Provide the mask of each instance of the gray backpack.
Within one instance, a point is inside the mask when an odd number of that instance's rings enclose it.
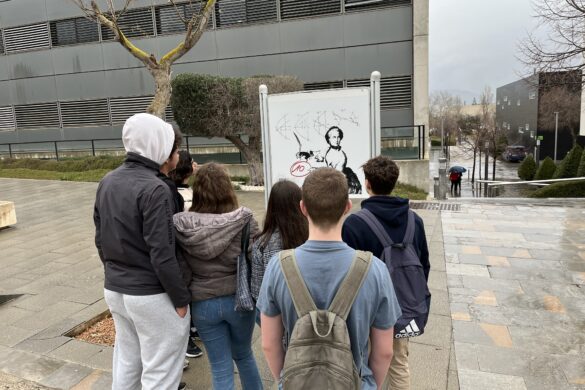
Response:
[[[356,251],[354,259],[328,310],[318,310],[300,273],[293,250],[287,250],[280,253],[280,264],[297,313],[298,319],[294,326],[286,354],[281,381],[283,390],[314,389],[324,390],[331,389],[361,389],[361,379],[354,362],[346,320],[354,301],[370,267],[372,254],[368,252]]]

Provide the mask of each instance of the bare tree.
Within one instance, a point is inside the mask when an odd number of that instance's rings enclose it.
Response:
[[[520,54],[519,59],[533,72],[551,72],[569,70],[583,70],[585,66],[584,56],[585,52],[585,0],[535,0],[534,7],[536,17],[540,23],[541,27],[548,27],[548,40],[543,41],[538,38],[535,33],[530,33],[519,45]]]
[[[93,20],[112,31],[117,41],[132,55],[144,64],[155,81],[155,92],[153,100],[147,109],[148,113],[162,117],[166,107],[169,103],[171,94],[171,65],[194,47],[204,32],[216,0],[189,1],[188,5],[193,16],[187,19],[179,9],[174,0],[167,0],[174,6],[178,16],[185,25],[186,30],[183,41],[159,59],[153,54],[146,53],[131,42],[124,33],[119,22],[134,0],[125,0],[121,2],[122,6],[117,8],[114,0],[106,0],[107,9],[102,10],[95,0],[70,0],[82,10],[88,19]]]
[[[461,111],[462,103],[460,97],[451,95],[448,91],[439,91],[432,94],[430,98],[430,123],[431,129],[433,129],[443,137],[443,141],[442,142],[445,147],[444,152],[447,156],[451,137],[457,135],[459,129],[458,124],[461,117]]]
[[[579,131],[581,115],[581,90],[571,89],[565,86],[555,86],[543,92],[542,92],[539,98],[539,120],[538,127],[546,129],[555,129],[555,112],[558,112],[558,127],[560,131],[564,131],[570,134],[574,146],[577,141],[577,135]]]
[[[481,116],[481,134],[479,138],[480,145],[488,143],[489,145],[489,151],[485,156],[486,160],[491,154],[492,160],[492,180],[496,179],[495,175],[496,171],[496,164],[498,155],[503,151],[502,146],[506,144],[505,140],[505,130],[502,129],[496,126],[494,103],[494,95],[490,86],[485,86],[480,96]]]

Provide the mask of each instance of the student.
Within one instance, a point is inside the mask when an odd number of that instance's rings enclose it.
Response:
[[[383,156],[378,156],[366,162],[363,166],[365,176],[366,190],[371,197],[361,202],[361,208],[370,211],[379,222],[394,243],[403,243],[407,229],[409,217],[409,200],[390,196],[399,177],[399,168],[390,158]],[[384,250],[383,245],[365,221],[357,215],[351,214],[343,224],[342,238],[349,246],[358,250],[366,250],[381,258]],[[428,280],[430,267],[428,250],[423,221],[420,217],[412,212],[414,216],[414,234],[412,244],[420,261],[424,275],[419,276],[423,279],[421,283],[425,285],[420,287],[420,291],[401,291],[405,284],[393,284],[397,294],[400,298],[402,293],[422,297],[423,302],[428,297],[430,305],[430,293],[427,297],[428,290],[425,279]],[[409,340],[407,333],[405,337],[394,338],[394,356],[389,370],[387,379],[391,389],[401,390],[410,388],[410,377],[408,361]],[[420,329],[424,327],[419,323]]]
[[[190,178],[194,175],[194,173],[198,166],[196,162],[192,158],[189,152],[185,150],[179,151],[179,159],[175,169],[170,172],[169,176],[173,181],[184,202],[184,206],[182,211],[188,211],[192,204],[192,199],[193,193],[188,183]]]
[[[341,284],[353,263],[357,252],[341,241],[341,230],[343,217],[352,208],[348,196],[348,187],[346,178],[342,173],[332,168],[321,168],[310,173],[306,178],[302,187],[301,211],[308,218],[309,238],[307,242],[294,250],[293,260],[298,267],[300,274],[317,309],[323,310],[329,308]],[[381,388],[392,357],[392,345],[393,325],[401,314],[386,267],[380,260],[370,257],[369,269],[350,309],[346,320],[354,366],[361,375],[361,389]],[[275,379],[280,382],[286,352],[298,317],[283,272],[280,257],[274,257],[269,264],[264,277],[257,305],[261,312],[262,346],[270,369]],[[318,378],[318,374],[302,376],[296,379]],[[371,345],[368,353],[368,339]]]
[[[127,157],[123,165],[106,175],[98,187],[94,210],[94,221],[96,228],[95,243],[105,269],[104,297],[114,320],[116,336],[113,360],[112,389],[121,390],[140,388],[147,390],[183,388],[184,384],[179,387],[190,322],[188,307],[191,298],[188,290],[181,278],[181,272],[175,254],[175,240],[172,226],[173,208],[173,199],[168,187],[157,177],[160,167],[168,158],[173,147],[174,134],[171,126],[158,117],[145,113],[132,116],[124,124],[122,135]]]
[[[186,271],[190,273],[189,283],[192,299],[191,309],[194,322],[207,353],[211,367],[214,390],[234,390],[234,373],[233,362],[236,363],[243,388],[253,390],[262,389],[262,383],[251,346],[256,314],[252,311],[245,312],[235,311],[235,295],[237,283],[237,259],[241,252],[242,232],[248,224],[251,236],[258,232],[258,227],[250,209],[238,206],[238,201],[225,167],[215,163],[203,164],[196,172],[193,187],[193,204],[189,211],[180,213],[174,216],[174,221],[180,259],[186,260]]]
[[[169,156],[160,167],[158,177],[169,186],[170,189],[173,196],[173,215],[184,210],[184,199],[178,191],[175,183],[169,176],[170,172],[175,169],[179,161],[179,148],[182,142],[182,137],[179,131],[178,131],[173,128],[174,134],[174,140],[172,150]]]
[[[300,246],[308,239],[308,225],[307,220],[300,210],[301,190],[297,184],[287,180],[281,180],[273,185],[270,193],[263,230],[255,238],[252,246],[251,267],[251,294],[254,300],[257,301],[265,271],[269,261],[274,255],[284,249],[290,249]]]

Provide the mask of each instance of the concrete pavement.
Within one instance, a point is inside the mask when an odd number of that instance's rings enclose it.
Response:
[[[566,202],[525,204],[525,200],[462,200],[460,211],[417,210],[425,222],[430,249],[432,269],[429,283],[433,296],[431,317],[425,335],[412,340],[411,354],[413,389],[538,389],[542,388],[577,389],[585,383],[584,294],[582,288],[585,283],[585,210],[582,202]],[[14,227],[0,231],[0,298],[10,295],[21,295],[7,302],[0,302],[0,382],[7,388],[27,389],[25,380],[33,382],[28,388],[105,389],[110,387],[112,348],[93,345],[64,336],[69,330],[107,310],[103,297],[103,269],[93,245],[92,209],[96,183],[85,183],[0,179],[0,199],[15,201],[19,223]],[[210,380],[207,359],[191,359],[191,366],[183,377],[191,389],[209,389]],[[238,193],[240,203],[253,209],[259,221],[263,218],[263,195],[259,193]],[[263,359],[257,329],[254,338],[254,349],[267,389],[274,385]]]

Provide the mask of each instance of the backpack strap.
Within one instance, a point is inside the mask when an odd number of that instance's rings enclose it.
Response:
[[[405,246],[413,243],[415,231],[415,215],[413,211],[409,208],[408,213],[408,220],[405,235],[403,241],[403,243]]]
[[[368,272],[371,265],[372,256],[372,252],[356,251],[353,261],[332,302],[328,310],[331,312],[335,313],[344,320],[347,320],[348,315]]]
[[[381,243],[383,247],[383,252],[381,258],[391,260],[391,250],[394,243],[378,219],[374,215],[372,212],[366,209],[362,209],[355,214],[355,215],[361,218],[365,222],[375,235]]]
[[[304,281],[300,273],[293,249],[281,251],[279,257],[281,268],[295,307],[298,319],[312,311],[317,310],[316,306]]]

